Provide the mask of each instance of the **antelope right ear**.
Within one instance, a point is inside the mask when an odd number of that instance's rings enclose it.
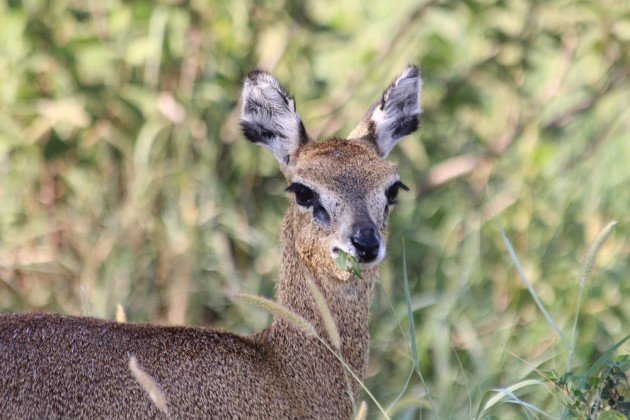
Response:
[[[376,150],[380,157],[385,158],[396,144],[406,136],[417,130],[421,111],[419,96],[422,85],[418,67],[410,64],[403,72],[383,93],[380,99],[372,105],[360,123],[349,135],[349,139],[367,142]]]
[[[270,150],[279,163],[282,171],[286,174],[293,164],[298,151],[309,139],[300,117],[296,111],[295,101],[272,75],[260,70],[254,70],[245,77],[242,95],[241,129],[248,140],[261,145]]]

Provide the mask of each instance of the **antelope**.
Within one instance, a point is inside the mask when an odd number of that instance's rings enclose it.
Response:
[[[242,94],[242,131],[247,139],[271,151],[287,181],[290,203],[281,228],[281,265],[277,291],[277,303],[307,320],[322,340],[315,338],[277,314],[268,328],[248,337],[206,328],[146,325],[108,321],[100,319],[49,314],[5,314],[0,316],[0,418],[120,418],[168,417],[181,418],[349,418],[353,412],[353,402],[360,394],[360,383],[346,375],[345,368],[325,344],[332,339],[308,282],[315,284],[328,307],[340,337],[339,355],[360,380],[366,376],[370,342],[368,327],[373,289],[386,248],[388,218],[400,189],[405,189],[396,165],[384,159],[399,141],[417,129],[419,122],[421,80],[417,66],[409,65],[372,105],[348,138],[333,137],[319,142],[310,138],[297,112],[294,100],[271,74],[256,69],[245,77]],[[360,273],[347,271],[334,262],[343,252],[357,260]]]

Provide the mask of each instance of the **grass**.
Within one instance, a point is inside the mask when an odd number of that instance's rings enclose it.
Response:
[[[578,303],[573,325],[572,338],[570,343],[543,305],[535,289],[527,277],[510,241],[499,222],[497,225],[511,259],[547,324],[560,340],[561,347],[567,354],[568,363],[567,371],[561,375],[554,372],[544,372],[534,366],[538,379],[524,379],[505,387],[496,387],[483,394],[478,402],[473,402],[470,396],[475,390],[469,389],[469,405],[478,407],[475,415],[469,417],[476,419],[492,418],[495,410],[499,405],[506,404],[516,406],[528,417],[559,418],[568,414],[576,418],[593,419],[605,412],[613,418],[621,418],[630,412],[625,403],[624,396],[630,394],[630,352],[626,351],[626,355],[615,359],[615,355],[630,336],[624,338],[606,350],[584,375],[578,375],[571,370],[577,331],[576,327],[586,282],[596,263],[597,256],[606,241],[610,237],[617,222],[611,222],[599,234],[587,252],[579,280]],[[409,333],[409,339],[405,338],[404,332],[399,329],[409,346],[410,357],[413,362],[413,368],[397,396],[385,409],[365,384],[344,361],[339,351],[339,334],[329,310],[321,294],[314,285],[309,285],[325,323],[327,333],[333,344],[332,348],[320,335],[314,334],[318,339],[340,362],[345,369],[361,386],[384,418],[389,418],[392,411],[407,392],[411,377],[416,373],[424,389],[430,408],[427,414],[438,419],[443,408],[436,405],[421,370],[417,346],[417,339],[405,257],[405,246],[403,241],[403,264],[402,268]],[[256,296],[240,295],[243,299],[259,308],[283,318],[309,335],[313,335],[314,328],[300,316],[268,300]],[[552,414],[516,394],[524,390],[534,393],[539,392],[551,395],[568,409]],[[356,418],[366,418],[363,404],[359,410],[355,408]],[[602,399],[608,399],[608,406],[603,406]],[[552,389],[547,388],[546,383],[554,385]],[[518,360],[524,361],[521,357],[516,356]],[[604,364],[608,369],[602,371]]]
[[[131,355],[129,358],[128,366],[130,371],[138,383],[147,394],[156,408],[163,413],[168,416],[168,401],[162,390],[157,382],[139,366],[135,356]]]
[[[588,279],[595,265],[596,258],[605,242],[610,236],[618,223],[616,221],[612,221],[602,230],[588,250],[584,263],[581,270],[579,285],[579,289],[577,305],[571,335],[571,343],[569,349],[569,353],[567,365],[567,370],[571,371],[577,336],[577,330],[578,320],[584,292],[586,288]]]
[[[411,355],[414,365],[414,370],[418,376],[423,386],[432,409],[438,419],[439,416],[429,390],[422,374],[420,367],[418,352],[416,343],[417,341],[415,325],[414,326],[413,312],[411,304],[411,298],[408,279],[407,275],[405,246],[403,240],[403,282],[405,294],[408,320],[409,324],[409,339]]]
[[[628,413],[623,396],[630,394],[630,352],[614,361],[616,353],[630,337],[626,337],[609,348],[604,353],[588,370],[583,376],[576,375],[571,369],[577,331],[576,327],[586,282],[596,263],[597,256],[605,242],[609,239],[617,222],[611,222],[599,234],[587,252],[580,276],[578,304],[573,323],[572,338],[570,343],[543,305],[535,289],[529,280],[515,252],[512,244],[499,223],[497,225],[512,261],[541,313],[551,329],[560,340],[562,349],[567,353],[568,365],[567,371],[561,376],[554,372],[546,373],[537,368],[533,368],[540,379],[524,379],[505,387],[494,388],[482,395],[475,415],[470,418],[481,419],[492,417],[494,409],[501,404],[510,404],[520,408],[526,416],[549,418],[565,417],[569,412],[572,417],[588,419],[599,418],[601,401],[605,389],[607,398],[613,392],[619,397],[616,403],[610,403],[606,408],[607,414],[621,418]],[[433,417],[440,419],[440,411],[437,407],[421,371],[417,345],[417,339],[405,259],[405,246],[403,241],[403,265],[402,269],[409,331],[409,339],[405,339],[409,346],[410,357],[413,362],[413,369],[408,376],[402,389],[386,410],[364,383],[343,360],[338,351],[339,346],[333,338],[333,348],[317,334],[319,340],[342,364],[346,370],[361,386],[384,417],[388,418],[391,411],[406,393],[413,373],[416,373],[422,384],[430,409],[429,414]],[[256,296],[245,296],[246,300],[260,308],[285,319],[297,327],[312,335],[313,328],[301,317],[276,304]],[[552,414],[518,396],[516,392],[532,388],[539,389],[546,394],[550,393],[570,410]],[[325,320],[326,328],[329,337],[338,337],[339,335],[329,309],[314,285],[310,287],[314,294],[318,309]],[[364,410],[360,408],[357,418],[364,418]],[[600,374],[602,366],[608,362],[608,369]],[[553,384],[555,388],[550,389],[546,386],[546,382]],[[469,406],[475,405],[469,396]],[[469,388],[469,395],[474,391]]]
[[[253,295],[246,295],[242,294],[237,297],[271,314],[278,316],[303,332],[308,336],[315,337],[341,364],[347,373],[349,373],[355,381],[357,381],[386,419],[389,419],[388,414],[371,392],[366,386],[363,381],[344,360],[342,355],[339,350],[339,344],[335,345],[334,340],[332,348],[327,341],[317,333],[315,329],[308,321],[298,314],[287,308],[277,303],[261,297]],[[326,305],[322,297],[321,301],[316,298],[317,308],[325,319],[327,318],[331,321],[325,323],[330,337],[338,337],[339,334],[330,314],[330,310]],[[353,407],[355,399],[349,387],[349,393],[353,400]],[[355,412],[358,410],[354,407]],[[336,331],[331,333],[331,330]]]
[[[607,353],[628,334],[630,284],[628,280],[629,124],[627,3],[610,0],[599,2],[419,2],[404,0],[393,10],[378,2],[340,2],[334,5],[289,1],[253,2],[141,3],[115,0],[102,5],[64,0],[57,2],[0,2],[0,211],[0,311],[40,310],[114,318],[118,302],[125,308],[128,320],[213,326],[242,333],[262,330],[269,320],[257,316],[245,305],[233,305],[230,296],[240,293],[272,296],[278,272],[278,233],[285,206],[282,180],[275,161],[243,140],[238,131],[238,99],[243,75],[255,66],[271,70],[291,89],[308,132],[315,137],[347,134],[390,79],[409,62],[420,64],[424,80],[423,113],[419,134],[403,141],[390,157],[400,167],[402,179],[411,189],[392,214],[388,252],[372,311],[370,365],[364,383],[390,416],[398,418],[470,418],[494,398],[488,417],[541,416],[517,400],[557,416],[566,401],[558,387],[547,382],[551,392],[534,383],[514,390],[513,385],[545,379],[535,371],[584,376],[601,356],[627,355],[627,341],[614,354]],[[368,401],[368,417],[380,415],[373,402]],[[606,363],[589,378],[606,377]],[[408,293],[403,282],[403,265],[407,271]],[[405,237],[405,254],[398,244]]]

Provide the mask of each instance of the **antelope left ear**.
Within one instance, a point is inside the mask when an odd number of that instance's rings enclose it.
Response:
[[[292,166],[294,158],[302,146],[308,142],[309,138],[296,108],[295,101],[271,74],[258,70],[254,70],[247,75],[243,86],[241,123],[242,131],[247,139],[270,150],[279,163],[282,171],[286,175]]]
[[[350,134],[348,138],[368,142],[375,148],[380,157],[385,158],[396,144],[406,136],[416,131],[419,125],[419,116],[421,112],[420,99],[419,97],[422,85],[418,67],[410,64],[403,72],[383,93],[380,99],[372,105],[360,123]]]

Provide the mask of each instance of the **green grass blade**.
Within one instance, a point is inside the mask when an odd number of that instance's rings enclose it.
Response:
[[[554,419],[556,418],[530,403],[528,403],[520,399],[514,394],[510,392],[505,389],[496,389],[496,391],[505,395],[505,396],[509,398],[504,401],[508,403],[517,405],[524,409],[526,414],[531,411],[535,415],[536,413],[542,415],[547,418]],[[530,419],[529,415],[526,416]],[[538,418],[538,416],[535,417]]]
[[[420,368],[418,351],[417,350],[417,340],[415,332],[415,326],[412,307],[406,264],[406,252],[404,238],[402,243],[403,251],[403,273],[404,289],[407,309],[411,351],[415,369],[421,381],[432,409],[437,418],[439,419],[439,415],[437,411],[427,385],[425,381]]]
[[[617,221],[612,221],[603,229],[589,248],[583,265],[581,271],[579,285],[579,291],[577,305],[572,329],[571,344],[569,349],[569,353],[567,366],[567,370],[571,370],[572,366],[575,349],[575,345],[577,336],[577,325],[584,291],[588,279],[595,265],[596,259],[604,244],[611,235],[617,224]]]
[[[317,339],[334,355],[346,370],[359,384],[367,394],[381,412],[386,419],[390,419],[390,418],[386,411],[367,387],[364,383],[352,369],[343,359],[321,336],[317,335]]]
[[[246,294],[236,294],[235,297],[264,311],[280,317],[304,332],[308,335],[317,338],[325,347],[329,351],[334,355],[346,370],[360,385],[379,409],[385,418],[389,419],[388,414],[364,383],[352,370],[351,368],[343,359],[316,331],[312,325],[300,315],[274,301],[256,295]]]
[[[499,388],[493,389],[494,395],[488,399],[481,405],[475,418],[478,419],[483,418],[491,408],[501,403],[506,402],[514,403],[550,418],[554,418],[552,416],[534,406],[519,399],[514,393],[517,390],[530,386],[537,385],[545,387],[545,385],[541,380],[527,379],[505,388]]]
[[[402,325],[398,316],[397,316],[393,306],[392,302],[385,289],[381,281],[380,280],[376,281],[376,282],[379,287],[381,291],[385,297],[388,304],[389,308],[393,315],[396,320],[399,330],[403,339],[404,339],[408,346],[410,346],[410,344],[404,332]]]
[[[567,350],[571,347],[567,339],[555,323],[553,319],[543,305],[532,284],[529,280],[523,268],[509,239],[505,233],[499,221],[495,216],[500,233],[513,263],[519,275],[539,309],[552,329],[558,336]]]
[[[408,377],[407,378],[403,387],[396,397],[389,405],[386,410],[389,413],[394,406],[395,406],[405,393],[412,377],[415,372],[415,366],[414,366],[409,373]]]
[[[609,360],[613,353],[627,341],[630,339],[630,335],[627,335],[604,352],[598,359],[589,369],[584,376],[580,386],[583,386],[585,382],[589,377],[593,376],[606,361]]]
[[[463,378],[466,384],[466,389],[468,398],[469,408],[469,413],[471,420],[473,417],[472,413],[473,407],[471,390],[471,386],[466,375],[463,365],[460,358],[452,344],[449,343],[452,351],[458,363],[459,368]]]

